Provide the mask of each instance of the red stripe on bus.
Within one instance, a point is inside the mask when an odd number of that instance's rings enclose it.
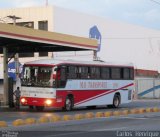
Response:
[[[135,84],[132,83],[130,84],[125,86],[118,89],[112,90],[110,90],[103,94],[98,94],[100,95],[93,97],[95,98],[90,98],[86,100],[76,103],[75,105],[78,105],[86,102],[97,98],[111,93],[115,92],[119,90],[122,90],[123,89],[131,86]]]

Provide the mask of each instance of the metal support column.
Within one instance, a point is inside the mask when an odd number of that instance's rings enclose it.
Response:
[[[8,51],[7,47],[3,47],[3,61],[4,75],[4,79],[3,83],[4,89],[4,104],[7,105],[8,105]]]
[[[97,51],[93,51],[93,60],[97,60]]]

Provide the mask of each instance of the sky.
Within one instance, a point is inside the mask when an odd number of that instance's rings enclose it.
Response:
[[[111,18],[111,19],[129,23],[134,24],[140,25],[146,27],[160,30],[160,0],[48,0],[49,5],[54,5],[56,6],[65,8],[90,14],[107,18]],[[0,0],[0,8],[14,8],[21,7],[40,6],[44,6],[46,2],[46,0]]]

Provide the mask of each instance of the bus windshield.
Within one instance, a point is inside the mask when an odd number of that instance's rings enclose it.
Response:
[[[46,67],[48,66],[43,67],[39,66],[38,67],[36,66],[25,66],[23,72],[22,82],[22,86],[27,86],[42,87],[52,87],[53,82],[52,81],[51,77],[52,71],[52,67]]]

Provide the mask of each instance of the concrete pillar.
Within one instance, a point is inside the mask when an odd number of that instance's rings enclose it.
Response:
[[[8,105],[8,51],[7,47],[3,47],[3,61],[4,75],[4,79],[3,83],[4,89],[4,100],[3,100],[5,105]]]
[[[16,84],[19,78],[19,55],[20,54],[16,53],[14,59],[15,63],[16,75]]]
[[[97,51],[93,51],[93,60],[97,60]]]

